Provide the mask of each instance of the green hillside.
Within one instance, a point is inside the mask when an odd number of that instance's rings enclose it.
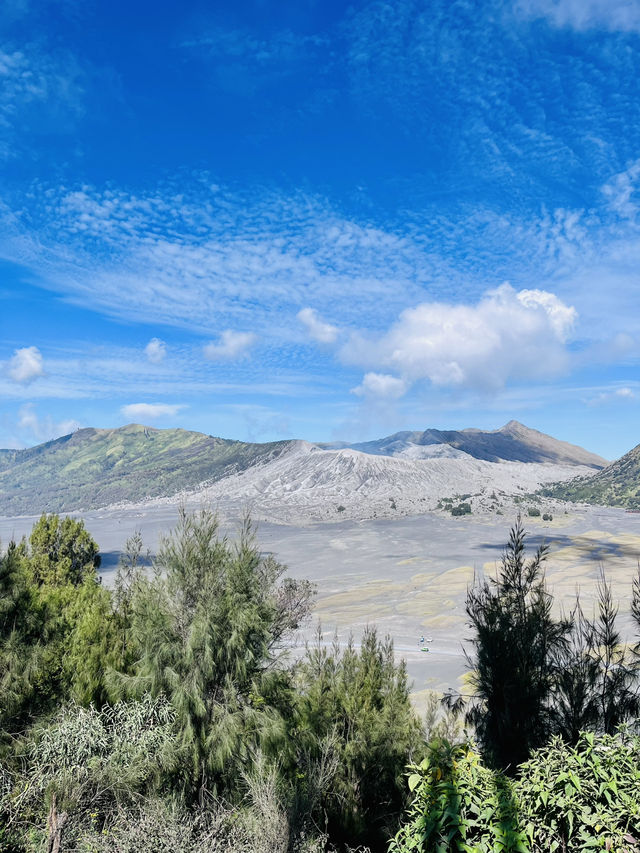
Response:
[[[575,479],[567,483],[561,483],[542,490],[542,494],[563,500],[580,501],[595,504],[624,507],[630,509],[640,509],[640,444],[622,457],[592,476]]]
[[[29,449],[0,451],[0,515],[17,515],[101,507],[119,501],[133,501],[174,494],[183,489],[193,488],[205,481],[213,481],[261,462],[275,458],[290,446],[289,441],[255,444],[223,439],[180,429],[155,429],[138,425],[129,425],[118,429],[85,429]]]

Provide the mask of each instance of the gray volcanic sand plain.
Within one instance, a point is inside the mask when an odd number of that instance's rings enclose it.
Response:
[[[292,526],[261,522],[258,526],[259,546],[287,565],[290,576],[309,579],[318,586],[313,620],[298,640],[312,639],[320,621],[324,640],[330,642],[336,632],[342,644],[352,631],[357,642],[365,625],[376,625],[380,634],[391,634],[398,655],[405,658],[418,703],[424,690],[460,687],[466,667],[461,642],[469,636],[464,609],[465,593],[475,574],[494,574],[514,519],[490,514],[456,518],[438,512],[394,520],[376,519]],[[567,514],[554,515],[553,523],[525,517],[530,552],[545,540],[550,545],[546,579],[559,607],[569,609],[578,587],[585,612],[591,613],[600,566],[604,567],[620,605],[620,627],[625,638],[634,636],[629,611],[631,584],[640,560],[640,516],[617,509],[581,506],[568,508]],[[172,505],[89,511],[81,513],[87,527],[101,548],[103,582],[110,586],[125,540],[139,529],[146,545],[154,553],[162,535],[175,525],[178,509]],[[32,517],[0,518],[0,541],[4,543],[28,533],[36,519]],[[220,529],[234,536],[237,520],[224,518]],[[419,640],[423,635],[430,652],[421,652]]]

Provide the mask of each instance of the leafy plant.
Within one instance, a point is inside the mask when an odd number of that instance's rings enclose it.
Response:
[[[390,853],[447,853],[451,851],[470,853],[544,853],[606,850],[630,853],[640,850],[640,739],[622,728],[614,735],[583,734],[573,748],[557,737],[520,766],[518,779],[513,780],[486,768],[474,748],[468,745],[452,747],[445,742],[433,749],[421,764],[410,767],[408,782],[413,795],[406,822],[389,845]]]

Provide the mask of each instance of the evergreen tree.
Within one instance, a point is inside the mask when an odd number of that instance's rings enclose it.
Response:
[[[358,651],[352,639],[342,651],[336,641],[330,649],[323,646],[319,632],[317,643],[309,648],[298,673],[298,730],[296,734],[299,755],[298,764],[311,775],[323,767],[326,777],[318,797],[309,805],[320,825],[325,814],[331,836],[337,840],[377,845],[389,835],[405,804],[405,768],[421,741],[421,725],[411,706],[405,662],[395,663],[393,644],[389,638],[379,640],[375,628],[366,628]],[[310,778],[307,784],[313,788],[314,780]]]
[[[591,620],[585,616],[578,600],[570,617],[570,629],[565,646],[558,648],[551,715],[553,730],[570,743],[578,743],[580,732],[589,731],[613,735],[619,725],[635,718],[639,710],[637,686],[639,662],[623,641],[616,625],[618,606],[614,604],[610,585],[602,571],[598,584],[597,612]]]
[[[598,611],[594,626],[594,643],[599,675],[598,688],[599,731],[608,734],[614,734],[619,725],[637,716],[640,706],[637,690],[638,662],[627,649],[616,626],[618,607],[613,601],[611,587],[602,572],[598,586]]]
[[[11,542],[5,554],[0,556],[0,738],[19,729],[38,688],[41,651],[39,637],[42,627],[40,614],[34,604],[23,568],[25,546]]]
[[[30,547],[30,567],[34,581],[38,583],[60,584],[68,582],[78,586],[86,575],[94,576],[101,563],[98,546],[86,529],[82,520],[77,520],[68,516],[62,519],[56,514],[43,514],[32,530],[29,541]]]
[[[598,729],[600,714],[600,693],[599,689],[600,671],[598,658],[596,634],[593,622],[585,616],[578,598],[569,617],[570,629],[564,644],[556,648],[554,688],[550,711],[551,729],[570,744],[576,744],[580,737],[581,732]]]
[[[254,743],[273,749],[286,738],[286,726],[278,705],[289,702],[287,676],[276,664],[279,646],[308,609],[312,590],[308,584],[301,584],[296,595],[291,581],[283,588],[280,581],[285,567],[259,551],[249,522],[245,522],[236,545],[219,536],[218,519],[208,510],[191,516],[182,511],[176,530],[164,540],[156,561],[156,574],[151,580],[139,579],[132,600],[132,636],[137,658],[131,678],[115,678],[123,691],[166,696],[176,711],[181,743],[191,757],[184,776],[184,791],[202,800],[212,789],[229,788],[240,778],[239,769]]]
[[[531,751],[545,742],[550,724],[549,705],[554,676],[554,660],[565,643],[568,626],[566,622],[554,620],[551,613],[552,599],[545,586],[543,565],[547,552],[547,547],[541,546],[530,560],[525,558],[525,533],[519,517],[511,532],[496,580],[478,582],[467,594],[466,611],[474,632],[473,639],[474,653],[469,661],[478,702],[469,714],[487,759],[493,766],[514,772],[517,765],[528,758]]]

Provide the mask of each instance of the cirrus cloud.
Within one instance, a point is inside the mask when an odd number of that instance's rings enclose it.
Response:
[[[640,2],[636,0],[519,0],[515,4],[515,11],[528,18],[545,18],[558,28],[568,27],[581,31],[595,28],[625,32],[640,31]]]
[[[173,417],[180,411],[186,407],[181,404],[152,403],[135,403],[122,406],[120,411],[124,417],[128,419],[145,421],[165,417]]]

